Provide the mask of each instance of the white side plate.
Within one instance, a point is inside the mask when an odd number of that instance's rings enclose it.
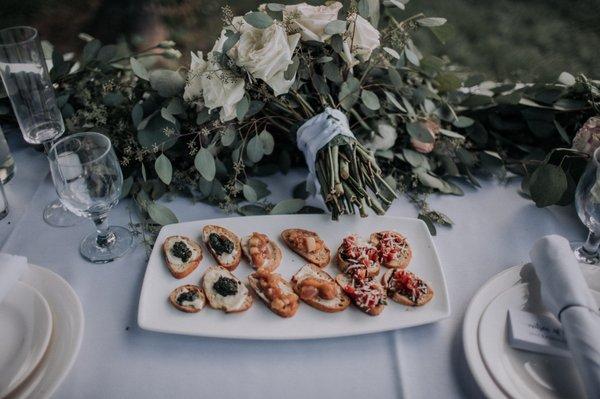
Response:
[[[52,316],[47,302],[33,287],[18,281],[0,305],[0,356],[0,397],[3,397],[15,388],[30,374],[40,361],[48,346],[52,330]]]
[[[46,299],[53,317],[53,332],[45,355],[33,372],[14,392],[9,395],[9,399],[45,399],[50,398],[69,372],[74,363],[80,348],[84,331],[84,318],[82,306],[76,294],[68,283],[62,277],[47,269],[29,264],[29,269],[22,278],[22,281],[32,286]]]
[[[247,339],[309,339],[355,335],[393,330],[435,322],[449,316],[450,308],[444,274],[434,244],[425,224],[418,219],[371,216],[367,218],[346,217],[337,222],[331,221],[328,215],[283,215],[224,218],[191,222],[164,226],[160,232],[150,257],[141,292],[138,313],[138,323],[141,328],[160,332],[212,337]],[[185,278],[178,280],[172,277],[167,268],[163,256],[162,245],[166,237],[174,235],[185,235],[200,242],[203,225],[214,224],[226,227],[241,237],[256,231],[266,234],[279,245],[283,252],[283,260],[277,271],[288,279],[307,262],[286,247],[279,236],[282,230],[289,228],[302,228],[318,232],[332,252],[332,260],[343,238],[347,235],[354,233],[367,237],[373,232],[383,230],[396,230],[406,236],[413,251],[413,258],[408,268],[429,283],[435,292],[434,299],[424,306],[415,308],[406,307],[391,301],[381,315],[376,317],[368,316],[352,306],[343,312],[331,314],[318,311],[302,303],[296,315],[289,319],[283,319],[275,315],[256,297],[251,309],[238,314],[228,314],[205,307],[200,313],[187,314],[177,310],[168,302],[168,294],[176,287],[185,284],[199,284],[202,275],[209,266],[216,264],[203,244],[204,257],[197,269]],[[244,281],[253,269],[244,259],[233,273]],[[324,269],[334,277],[339,271],[333,262]]]

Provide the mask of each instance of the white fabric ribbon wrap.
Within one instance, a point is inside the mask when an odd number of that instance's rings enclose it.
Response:
[[[531,260],[541,285],[541,296],[545,306],[560,320],[568,346],[584,386],[588,398],[600,398],[600,316],[598,312],[598,305],[591,293],[568,242],[565,238],[555,235],[550,235],[542,238],[536,242],[530,253]]]
[[[307,179],[307,188],[312,183],[315,188],[315,194],[320,193],[320,185],[317,178],[316,171],[316,159],[318,151],[326,145],[335,137],[339,135],[356,138],[350,129],[348,120],[345,114],[337,109],[326,108],[323,112],[306,121],[297,131],[297,146],[304,155],[309,171]]]

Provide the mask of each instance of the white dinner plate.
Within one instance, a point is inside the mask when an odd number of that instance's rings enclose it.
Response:
[[[576,398],[585,396],[573,361],[569,358],[541,354],[515,349],[509,345],[507,337],[507,313],[509,309],[528,310],[523,307],[527,301],[527,309],[536,309],[535,313],[551,314],[543,311],[543,305],[537,296],[530,296],[527,284],[520,284],[512,287],[500,294],[488,305],[481,318],[479,325],[479,341],[480,351],[487,368],[498,385],[512,397],[535,398]],[[597,302],[600,300],[600,293],[591,290]]]
[[[47,351],[42,360],[31,375],[13,392],[7,397],[10,399],[45,399],[50,397],[68,374],[75,360],[80,348],[84,331],[84,319],[83,310],[79,299],[73,289],[62,277],[47,269],[29,264],[28,270],[20,280],[35,288],[47,300],[53,319],[53,331]]]
[[[15,285],[0,304],[0,398],[4,397],[13,390],[30,374],[40,361],[48,346],[52,330],[52,316],[47,302],[35,289],[28,285],[19,281]]]
[[[533,311],[540,311],[541,305],[529,300],[527,287],[524,283],[521,274],[524,266],[515,266],[496,275],[480,288],[468,306],[463,323],[463,345],[467,362],[476,382],[487,397],[494,398],[579,397],[568,394],[577,395],[580,389],[570,359],[537,354],[514,349],[508,345],[506,331],[506,314],[509,307],[527,309]],[[600,268],[581,264],[584,275],[597,300],[600,296],[597,291],[600,286]],[[559,369],[559,380],[554,376]]]
[[[355,335],[399,329],[434,322],[449,316],[450,308],[444,274],[434,244],[425,224],[418,219],[386,217],[345,217],[336,222],[330,220],[330,215],[278,215],[225,218],[190,222],[164,226],[159,234],[148,263],[141,292],[138,313],[138,323],[141,328],[161,332],[227,338],[254,339],[309,339]],[[166,237],[174,235],[183,235],[199,241],[203,225],[214,224],[228,228],[241,237],[256,231],[266,234],[279,245],[283,252],[283,260],[277,271],[288,279],[307,262],[287,248],[280,238],[280,233],[286,228],[303,228],[317,232],[331,250],[333,257],[344,236],[354,233],[367,237],[373,232],[383,230],[395,230],[405,235],[412,248],[413,257],[408,269],[430,283],[435,293],[434,298],[426,305],[419,307],[406,307],[390,300],[388,305],[381,315],[376,317],[369,316],[352,306],[343,312],[335,313],[323,313],[302,303],[295,317],[283,319],[275,315],[258,298],[249,310],[238,314],[228,314],[206,307],[198,313],[187,314],[175,309],[167,299],[170,292],[178,286],[185,284],[199,284],[203,271],[216,263],[203,245],[204,257],[199,267],[187,277],[179,280],[173,278],[166,266],[162,251],[162,245]],[[253,270],[244,259],[234,273],[244,281]],[[324,270],[334,276],[339,272],[333,262]]]

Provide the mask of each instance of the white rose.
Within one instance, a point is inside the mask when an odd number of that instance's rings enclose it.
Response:
[[[235,105],[243,98],[245,92],[244,87],[244,80],[238,77],[233,76],[228,72],[223,70],[220,66],[213,58],[213,54],[208,54],[208,61],[204,61],[201,51],[198,55],[192,54],[192,61],[183,97],[185,101],[195,104],[199,110],[205,106],[211,111],[217,108],[221,108],[220,113],[220,119],[224,122],[234,119],[236,115]]]
[[[359,63],[354,56],[359,56],[365,61],[369,59],[373,50],[380,46],[380,32],[372,26],[366,19],[357,14],[352,14],[348,19],[349,25],[347,30],[348,34],[344,41],[344,53],[348,59],[347,61],[352,65]]]
[[[239,40],[233,48],[229,50],[228,55],[235,61],[237,65],[246,69],[253,77],[265,81],[274,91],[275,95],[286,94],[295,79],[285,80],[284,72],[292,62],[292,56],[300,38],[300,34],[295,34],[288,36],[284,28],[278,24],[274,24],[265,29],[258,29],[244,23],[240,28],[241,35]]]
[[[191,55],[191,65],[187,77],[187,81],[184,90],[183,99],[187,102],[196,104],[199,109],[203,106],[202,97],[202,83],[201,78],[203,73],[205,72],[207,63],[204,61],[202,51],[196,54],[192,52]]]
[[[338,13],[342,6],[341,2],[334,2],[327,6],[323,5],[319,6],[314,6],[303,3],[286,6],[283,12],[284,19],[289,17],[292,22],[292,27],[300,30],[302,41],[316,41],[323,42],[332,36],[325,32],[325,27],[328,23],[337,19]]]

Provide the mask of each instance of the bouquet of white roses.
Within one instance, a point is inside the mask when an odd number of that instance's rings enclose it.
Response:
[[[270,3],[242,16],[233,16],[227,7],[224,12],[225,27],[206,58],[201,52],[193,54],[183,98],[208,119],[211,113],[218,112],[221,124],[234,123],[244,141],[239,151],[246,151],[250,162],[257,162],[272,149],[273,136],[290,135],[304,155],[309,169],[308,189],[320,192],[333,217],[358,211],[364,216],[368,206],[381,215],[396,196],[391,178],[382,175],[373,151],[356,138],[378,135],[386,140],[394,139],[396,125],[406,118],[415,123],[410,132],[416,149],[421,150],[432,144],[438,127],[436,123],[407,110],[395,97],[394,91],[401,78],[395,68],[411,58],[418,63],[418,55],[410,51],[407,32],[419,25],[436,26],[444,23],[443,19],[417,16],[397,24],[383,34],[397,48],[382,46],[382,33],[369,22],[380,18],[380,6],[378,2],[361,1],[358,6],[343,12],[341,3],[333,2],[320,6],[312,6],[305,3],[287,6]]]

